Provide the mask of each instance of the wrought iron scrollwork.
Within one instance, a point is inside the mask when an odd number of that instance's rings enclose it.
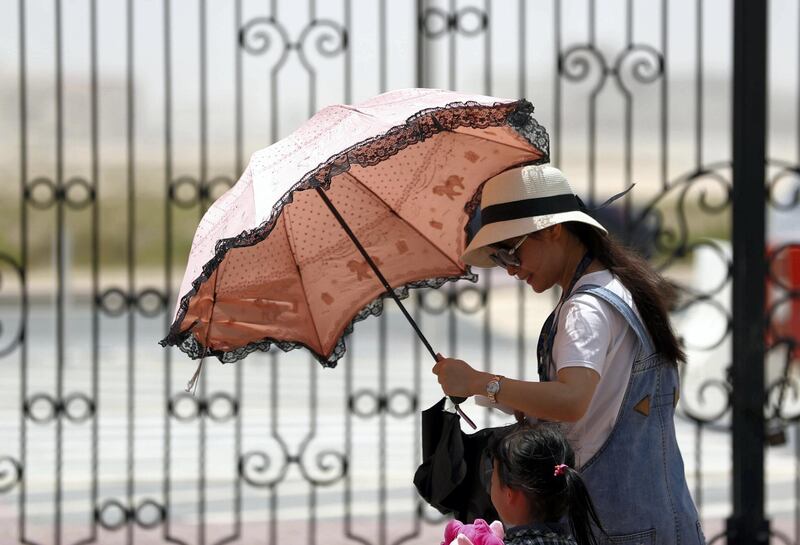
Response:
[[[710,330],[706,327],[701,335],[693,335],[691,328],[681,339],[683,346],[690,351],[709,354],[730,339],[733,326],[731,311],[726,302],[724,290],[731,288],[732,262],[730,249],[725,248],[724,243],[694,232],[692,222],[701,218],[713,218],[729,211],[732,198],[732,189],[729,177],[730,163],[720,162],[689,172],[674,179],[633,217],[629,228],[631,232],[651,233],[652,239],[643,242],[653,247],[657,254],[654,258],[655,267],[664,273],[685,258],[696,255],[703,251],[704,259],[718,262],[711,268],[719,271],[719,278],[704,274],[703,285],[699,286],[672,280],[680,298],[672,312],[681,319],[702,319],[704,324],[720,324],[718,328]],[[727,363],[719,366],[719,376],[691,376],[694,370],[687,364],[682,370],[682,395],[677,411],[680,416],[705,425],[727,426],[726,419],[731,409],[732,392],[727,370],[731,365]],[[668,225],[666,217],[672,219]]]
[[[778,172],[770,177],[768,181],[768,197],[769,205],[776,210],[783,211],[787,211],[792,210],[800,206],[800,166],[782,165]],[[782,196],[785,192],[791,195],[789,200]]]
[[[322,450],[315,453],[311,453],[308,447],[310,443],[305,443],[301,448],[301,453],[295,459],[301,474],[304,479],[315,486],[329,486],[334,484],[341,480],[347,473],[348,469],[348,462],[347,457],[343,453],[330,449]],[[308,463],[308,458],[313,459],[313,464]]]
[[[71,178],[60,185],[50,178],[44,177],[38,177],[26,184],[23,197],[32,207],[41,210],[45,210],[53,206],[58,202],[62,202],[72,209],[79,210],[91,205],[96,199],[96,192],[93,184],[83,177],[75,177]]]
[[[485,288],[471,285],[455,286],[450,290],[424,290],[417,294],[418,302],[425,313],[432,315],[440,315],[451,309],[456,309],[464,314],[474,314],[484,309],[487,305],[489,294]]]
[[[273,487],[282,482],[288,471],[291,459],[287,446],[281,440],[277,440],[272,443],[273,448],[276,444],[280,450],[279,455],[280,465],[273,465],[273,456],[267,451],[250,451],[242,454],[238,462],[238,474],[251,486],[258,488],[268,488]]]
[[[796,235],[795,212],[800,210],[800,166],[772,159],[769,163],[771,171],[767,179],[767,196],[772,215],[771,228],[767,231],[771,243],[767,249],[767,304],[765,320],[766,340],[766,350],[765,359],[768,377],[765,416],[767,423],[768,440],[773,444],[785,443],[785,428],[789,422],[800,421],[800,377],[797,370],[800,363],[800,236]]]
[[[297,51],[301,64],[311,73],[313,68],[308,58],[306,44],[311,40],[314,44],[315,51],[324,58],[333,58],[343,53],[348,47],[349,39],[347,29],[337,22],[329,19],[315,19],[311,21],[300,31],[297,40],[293,41],[286,27],[273,17],[257,17],[250,20],[241,27],[239,37],[240,46],[248,53],[252,55],[263,55],[273,50],[273,43],[279,43],[278,56],[272,64],[272,73],[277,72],[286,63],[289,53],[293,50]]]
[[[128,309],[131,303],[130,298],[125,291],[119,288],[110,288],[97,295],[96,299],[96,303],[100,311],[111,317],[115,317],[122,316]]]
[[[135,309],[139,314],[145,317],[158,317],[167,307],[168,303],[166,294],[162,291],[154,288],[144,288],[137,293],[131,294],[120,288],[108,288],[96,296],[96,303],[99,310],[110,317],[118,317],[123,315],[131,309]]]
[[[693,205],[704,214],[716,215],[728,210],[732,201],[731,181],[722,173],[730,168],[730,163],[716,163],[705,168],[693,171],[674,180],[667,188],[648,203],[631,223],[631,231],[647,226],[649,230],[656,233],[655,246],[662,256],[655,265],[662,270],[674,263],[677,259],[685,257],[695,247],[690,243],[691,233],[688,218],[692,216],[688,208]],[[675,218],[678,227],[670,227],[666,225],[664,212],[659,207],[663,203],[674,204],[674,213],[668,215]],[[709,187],[703,187],[708,183],[715,186],[718,202],[714,201]],[[670,199],[676,193],[678,198]]]
[[[328,19],[318,19],[310,22],[301,32],[295,46],[304,64],[310,69],[304,52],[306,42],[313,39],[316,51],[324,57],[331,58],[343,53],[347,49],[348,41],[348,37],[346,29],[341,25],[335,21]]]
[[[439,8],[429,7],[420,15],[419,29],[427,39],[437,39],[449,33],[455,32],[467,37],[476,36],[486,31],[488,24],[488,13],[474,6],[468,6],[451,13]]]
[[[560,54],[558,61],[558,69],[560,74],[568,80],[574,82],[582,82],[590,77],[596,77],[597,80],[592,87],[591,94],[596,94],[603,86],[609,72],[609,69],[605,59],[599,51],[593,47],[588,45],[576,45],[569,48]]]
[[[44,393],[39,393],[31,396],[24,402],[23,409],[25,416],[30,420],[38,424],[46,424],[63,417],[74,423],[82,423],[93,417],[96,411],[96,406],[93,400],[83,393],[74,393],[67,396],[62,399],[58,399]]]
[[[0,457],[0,493],[6,493],[10,491],[21,481],[23,473],[23,467],[17,460],[9,456]]]
[[[129,508],[120,501],[115,499],[109,499],[96,507],[94,511],[95,522],[103,528],[110,531],[117,531],[132,523],[144,529],[152,529],[157,527],[167,519],[167,510],[165,506],[151,499],[145,499],[135,506]]]
[[[350,412],[361,418],[371,418],[381,413],[386,412],[396,418],[408,417],[416,411],[418,399],[415,393],[409,390],[401,388],[397,388],[382,396],[373,391],[365,389],[353,393],[348,400],[348,408]]]
[[[88,207],[96,201],[96,192],[92,183],[86,179],[81,177],[74,177],[65,182],[63,188],[63,199],[66,205],[73,209],[78,210]]]
[[[196,178],[189,176],[181,176],[171,181],[169,185],[168,194],[170,202],[183,209],[190,209],[199,206],[205,206],[210,202],[219,197],[223,192],[232,187],[234,183],[233,179],[227,176],[218,176],[206,181],[201,181]]]
[[[8,265],[11,269],[19,288],[19,295],[20,303],[16,331],[13,335],[9,335],[7,340],[3,340],[7,330],[2,321],[0,321],[0,358],[4,357],[12,352],[23,342],[25,329],[24,316],[24,310],[21,302],[23,291],[24,271],[17,261],[7,254],[0,253],[0,293],[2,293],[8,283],[5,279],[4,274],[4,265]]]
[[[611,63],[593,44],[576,44],[567,49],[558,57],[558,70],[560,75],[570,82],[576,83],[591,82],[589,95],[593,97],[599,93],[609,78],[613,78],[621,93],[626,96],[631,96],[631,84],[636,83],[644,85],[658,81],[664,73],[664,60],[663,53],[646,44],[631,44],[619,52]]]
[[[616,75],[616,81],[622,91],[626,94],[631,94],[631,87],[626,81],[629,74],[634,82],[641,84],[650,84],[655,82],[663,75],[664,67],[663,54],[649,45],[636,44],[626,48],[618,55],[614,63],[613,71]]]
[[[235,418],[239,413],[239,401],[233,396],[225,392],[214,393],[205,398],[199,398],[185,392],[180,392],[172,397],[168,403],[168,413],[178,421],[187,422],[206,417],[214,422],[223,423]]]
[[[272,17],[256,17],[244,24],[240,30],[239,39],[240,46],[248,53],[254,55],[260,55],[270,50],[275,39],[270,35],[277,35],[280,39],[284,57],[291,48],[291,41],[288,32],[282,24]]]

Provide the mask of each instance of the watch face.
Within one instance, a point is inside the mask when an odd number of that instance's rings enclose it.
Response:
[[[499,381],[492,381],[487,384],[487,385],[486,389],[488,394],[496,394],[500,389],[500,385]]]

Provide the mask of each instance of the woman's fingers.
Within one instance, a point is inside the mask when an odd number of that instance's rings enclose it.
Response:
[[[470,375],[473,370],[467,363],[461,360],[450,358],[443,358],[433,366],[432,371],[437,377],[438,382],[442,387],[443,391],[448,395],[464,396],[469,395],[469,379]]]

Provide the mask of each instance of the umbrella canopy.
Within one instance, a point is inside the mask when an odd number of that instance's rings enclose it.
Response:
[[[208,209],[197,228],[169,334],[160,344],[175,345],[195,359],[211,353],[224,362],[236,361],[255,349],[266,350],[273,344],[284,350],[306,346],[324,366],[334,366],[345,350],[344,338],[356,321],[381,313],[386,290],[325,201],[333,204],[397,295],[405,296],[411,287],[438,287],[448,281],[475,277],[459,259],[466,244],[469,211],[477,208],[481,184],[504,169],[548,160],[548,135],[532,116],[533,106],[525,100],[514,101],[428,89],[407,89],[384,94],[357,105],[334,105],[320,111],[288,137],[254,154],[240,180]]]

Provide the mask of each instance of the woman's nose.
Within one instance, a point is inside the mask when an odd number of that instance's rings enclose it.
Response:
[[[506,269],[507,273],[511,276],[515,276],[519,269],[516,267],[512,266],[508,266]]]

